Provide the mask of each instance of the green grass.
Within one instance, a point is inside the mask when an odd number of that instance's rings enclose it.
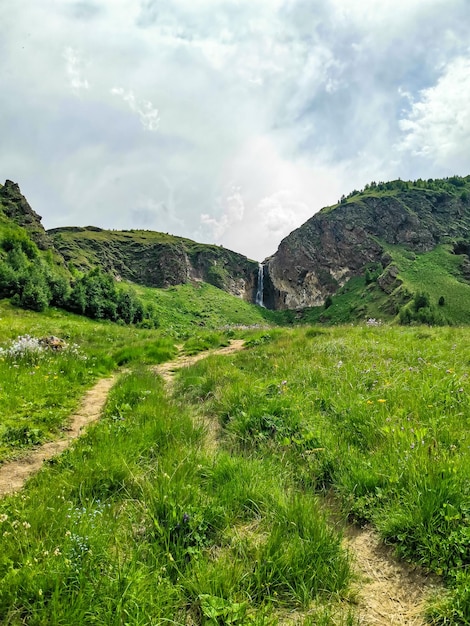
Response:
[[[144,362],[160,363],[172,357],[176,352],[173,341],[159,332],[122,326],[105,322],[94,322],[85,318],[53,310],[41,314],[14,308],[4,301],[0,305],[0,347],[7,351],[18,336],[29,335],[37,339],[52,335],[60,337],[67,343],[67,349],[56,352],[47,349],[38,353],[27,352],[16,356],[0,355],[0,462],[29,447],[57,436],[65,425],[68,417],[76,407],[85,390],[98,378],[125,364]]]
[[[188,355],[198,354],[199,352],[229,345],[230,341],[226,333],[206,332],[193,335],[186,340],[184,344],[184,352]]]
[[[287,331],[230,360],[216,363],[210,359],[201,362],[189,371],[180,371],[177,392],[196,405],[203,400],[207,414],[217,416],[224,430],[226,445],[234,453],[279,463],[279,473],[288,474],[302,492],[334,490],[350,519],[371,522],[378,528],[386,542],[393,544],[402,557],[442,576],[449,587],[449,596],[431,610],[436,624],[469,624],[470,607],[468,567],[470,563],[470,461],[468,365],[470,361],[470,347],[467,329],[433,328],[357,327]]]
[[[0,502],[1,545],[0,570],[0,619],[3,624],[70,624],[74,623],[127,624],[195,623],[202,624],[276,624],[278,612],[295,609],[308,611],[314,599],[316,613],[324,626],[342,622],[330,620],[329,607],[347,593],[350,571],[347,556],[343,553],[338,535],[329,528],[313,494],[300,493],[272,459],[265,460],[222,453],[212,457],[204,448],[204,430],[195,424],[188,409],[166,399],[161,384],[151,373],[143,371],[124,377],[112,393],[104,419],[88,431],[72,448],[31,480],[25,493]]]
[[[353,625],[356,619],[350,600],[350,566],[337,534],[330,528],[316,494],[332,491],[351,521],[372,523],[403,558],[441,575],[448,590],[427,609],[433,624],[470,624],[470,492],[469,381],[470,346],[467,328],[364,326],[234,329],[232,316],[226,329],[216,331],[216,306],[208,300],[210,323],[191,334],[192,313],[169,333],[96,322],[54,310],[41,315],[0,304],[0,343],[5,349],[19,334],[56,335],[79,347],[72,350],[0,361],[2,416],[0,430],[2,458],[57,434],[84,391],[93,381],[122,364],[131,369],[113,391],[103,419],[33,478],[23,492],[0,502],[0,622],[11,625],[90,623],[160,624],[167,620],[177,624],[277,624],[290,611],[298,611],[304,624]],[[187,354],[223,344],[234,334],[245,337],[248,349],[228,357],[211,356],[178,373],[173,400],[167,397],[159,380],[144,367],[175,355],[174,338],[184,339]],[[220,425],[217,453],[205,444],[205,426],[211,419]],[[173,290],[183,300],[189,286]]]
[[[362,322],[370,318],[389,321],[394,316],[384,312],[387,302],[387,295],[373,285],[368,287],[363,276],[358,276],[350,279],[332,298],[332,304],[327,309],[323,306],[305,309],[300,315],[300,321],[304,324],[324,324],[333,325]]]
[[[423,291],[429,294],[433,305],[437,307],[450,324],[467,324],[469,320],[470,300],[470,285],[463,280],[460,270],[463,260],[463,255],[455,255],[450,252],[449,246],[438,246],[431,252],[415,255],[395,247],[392,252],[394,260],[399,268],[400,272],[399,276],[403,281],[404,286],[413,293]],[[438,307],[438,300],[443,295],[445,302],[444,306]]]
[[[276,315],[249,304],[207,284],[187,284],[165,290],[138,288],[140,293],[157,309],[161,330],[146,329],[95,321],[52,308],[41,314],[12,307],[6,300],[0,302],[0,348],[8,348],[17,337],[27,334],[36,338],[53,335],[62,338],[72,349],[57,353],[46,351],[32,358],[0,358],[0,462],[25,449],[57,436],[65,425],[67,418],[76,407],[85,390],[98,378],[121,366],[157,363],[170,359],[176,354],[175,342],[184,341],[187,355],[226,344],[238,328],[266,325],[266,319],[275,320]]]
[[[184,337],[202,330],[219,330],[223,328],[228,329],[239,326],[252,326],[276,323],[278,319],[282,319],[282,313],[273,312],[248,303],[206,283],[183,284],[165,289],[155,289],[135,286],[137,291],[144,301],[154,306],[161,327],[168,333],[178,337]]]

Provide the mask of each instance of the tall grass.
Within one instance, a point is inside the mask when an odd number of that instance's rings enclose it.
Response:
[[[103,420],[34,478],[23,493],[0,503],[0,622],[7,624],[69,624],[73,623],[134,624],[274,624],[290,611],[298,611],[304,624],[353,624],[355,619],[348,603],[343,611],[339,600],[348,599],[349,565],[338,536],[328,528],[315,493],[333,490],[351,520],[372,522],[401,556],[443,576],[449,592],[428,609],[434,624],[470,624],[469,562],[470,497],[469,380],[470,346],[467,329],[367,327],[307,328],[290,331],[259,330],[251,335],[248,349],[231,357],[210,357],[178,373],[173,399],[168,399],[159,379],[136,365],[167,358],[174,353],[173,341],[149,331],[129,329],[50,314],[50,318],[24,314],[22,326],[34,335],[57,334],[78,345],[83,361],[57,352],[30,356],[21,363],[1,362],[3,399],[29,429],[59,429],[61,421],[46,424],[58,388],[72,404],[93,378],[121,364],[134,364],[138,370],[123,376],[110,397]],[[31,403],[31,416],[21,403],[15,410],[13,384],[16,380]],[[217,420],[218,451],[207,445],[204,425]],[[21,325],[12,318],[12,329],[2,328],[2,347],[10,345]],[[53,377],[54,385],[39,384],[38,374]]]
[[[121,326],[105,322],[97,323],[77,316],[50,311],[48,315],[16,310],[4,303],[0,307],[1,322],[0,327],[0,462],[24,449],[56,436],[67,424],[67,418],[77,405],[85,390],[99,377],[107,374],[122,365],[134,363],[159,363],[172,357],[176,352],[173,340],[157,332]],[[62,341],[57,351],[39,341],[52,335],[58,336]],[[26,335],[30,339],[17,339]]]
[[[206,412],[218,418],[224,429],[225,442],[233,452],[272,460],[305,493],[326,489],[335,491],[350,518],[375,524],[386,541],[395,545],[398,552],[403,557],[443,576],[450,589],[450,599],[432,610],[435,623],[470,624],[470,608],[468,568],[470,561],[470,493],[469,380],[470,346],[467,329],[394,328],[390,327],[344,327],[318,331],[307,329],[285,332],[270,342],[263,343],[229,361],[204,361],[191,372],[180,372],[178,392],[192,401],[204,396]]]
[[[205,430],[196,424],[189,411],[179,402],[168,402],[160,381],[146,370],[123,376],[109,398],[104,418],[62,455],[31,480],[25,492],[0,502],[0,621],[4,624],[57,624],[88,623],[111,624],[224,624],[275,624],[277,609],[308,608],[315,598],[318,610],[326,616],[326,603],[345,594],[350,576],[348,559],[341,549],[339,537],[328,528],[313,495],[297,494],[288,476],[280,475],[278,465],[272,461],[222,453],[214,455],[205,450]],[[323,624],[334,623],[325,617]]]

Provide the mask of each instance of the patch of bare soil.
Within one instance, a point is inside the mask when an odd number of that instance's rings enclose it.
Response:
[[[426,600],[440,589],[441,585],[435,577],[427,576],[417,568],[413,568],[395,557],[391,548],[383,544],[376,532],[368,527],[363,528],[347,525],[344,530],[345,537],[344,544],[351,554],[356,572],[359,577],[358,588],[358,612],[361,624],[369,626],[406,626],[425,626],[423,612]]]
[[[354,569],[358,580],[353,591],[355,603],[355,613],[360,626],[425,626],[424,611],[426,600],[443,588],[435,577],[427,576],[420,570],[398,560],[390,547],[384,545],[377,533],[370,527],[361,528],[346,523],[343,529],[344,535],[343,545],[350,553]],[[315,616],[314,608],[306,613],[292,612],[281,617],[280,622],[283,626],[299,626],[304,623],[307,615]],[[347,605],[330,606],[339,624],[343,623],[342,618],[347,610]]]
[[[85,395],[77,412],[70,417],[70,422],[61,439],[43,444],[20,458],[6,463],[0,467],[0,498],[21,489],[29,477],[40,469],[43,462],[63,452],[70,444],[72,440],[80,436],[87,425],[99,418],[106,401],[109,392],[116,380],[116,376],[99,380]]]

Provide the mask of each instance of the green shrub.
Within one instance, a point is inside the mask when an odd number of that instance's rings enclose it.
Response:
[[[430,301],[429,294],[428,294],[424,292],[419,292],[415,294],[415,295],[412,303],[413,307],[416,312],[423,308],[429,308],[430,306]]]
[[[38,248],[25,231],[21,229],[13,230],[6,229],[3,232],[0,244],[1,248],[7,252],[20,251],[30,260],[38,259],[39,253]]]

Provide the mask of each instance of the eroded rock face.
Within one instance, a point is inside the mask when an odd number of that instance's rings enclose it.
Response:
[[[332,208],[323,209],[282,241],[276,253],[266,261],[265,286],[265,304],[271,309],[294,309],[321,305],[352,277],[364,274],[366,266],[371,263],[381,263],[385,268],[380,285],[388,293],[398,286],[396,268],[386,267],[392,258],[387,259],[384,244],[401,245],[418,253],[430,250],[440,243],[467,235],[470,224],[469,205],[457,196],[443,191],[433,191],[426,189],[409,189],[380,196],[366,195]]]
[[[368,236],[367,230],[360,226],[354,226],[352,221],[333,220],[327,213],[313,218],[282,241],[276,254],[267,261],[268,274],[274,292],[268,300],[273,308],[288,309],[322,305],[327,296],[333,294],[353,276],[359,274],[367,263],[375,261],[382,253],[382,247]]]
[[[390,264],[382,274],[378,277],[377,282],[380,287],[385,293],[390,294],[402,283],[398,278],[399,271],[396,265]]]
[[[90,227],[83,228],[69,227],[49,230],[55,246],[67,262],[71,261],[81,270],[85,271],[97,265],[113,276],[147,286],[162,288],[186,283],[190,281],[203,281],[211,284],[249,302],[254,302],[258,264],[241,255],[221,247],[201,244],[183,238],[146,231],[107,231]]]
[[[4,186],[0,188],[0,202],[3,208],[5,215],[14,222],[28,231],[31,237],[38,247],[43,250],[47,250],[53,246],[52,242],[41,223],[41,217],[31,207],[21,192],[18,184],[10,180],[6,180]]]

